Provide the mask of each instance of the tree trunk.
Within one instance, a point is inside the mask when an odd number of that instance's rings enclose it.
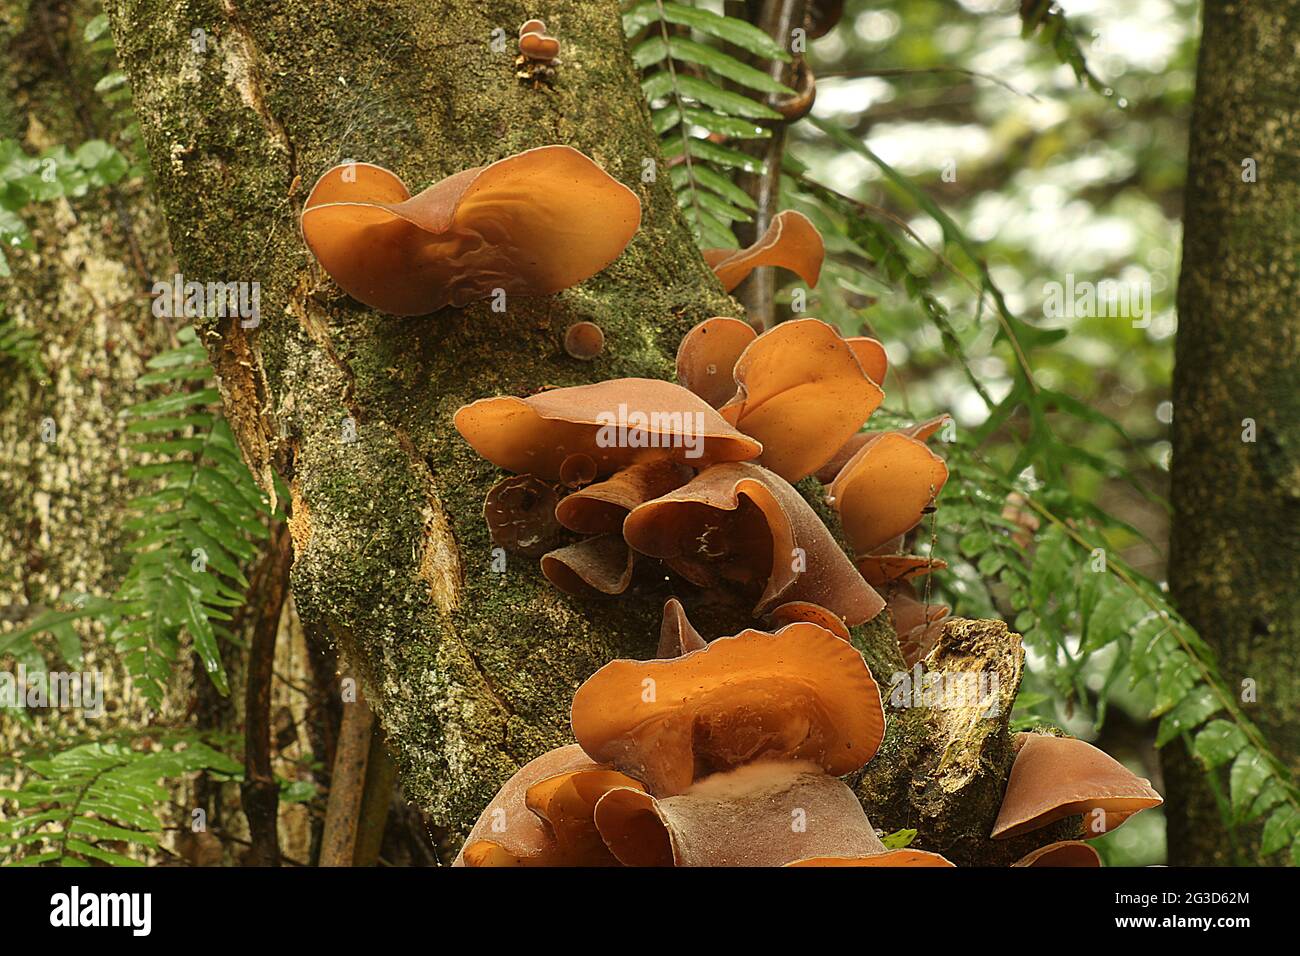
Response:
[[[569,708],[574,688],[612,657],[649,657],[666,591],[654,584],[615,602],[578,601],[550,589],[533,562],[513,557],[504,575],[492,570],[492,547],[482,517],[483,496],[499,475],[452,428],[452,414],[463,403],[494,394],[526,395],[544,385],[570,385],[620,376],[670,377],[679,336],[708,315],[737,314],[696,249],[679,213],[626,49],[615,0],[554,0],[541,13],[564,45],[551,83],[517,78],[514,40],[518,24],[539,10],[508,2],[393,0],[368,5],[321,0],[238,6],[233,0],[198,0],[179,9],[165,0],[111,0],[113,26],[151,152],[158,190],[187,280],[261,282],[262,326],[243,330],[237,320],[214,320],[204,327],[229,417],[252,469],[268,489],[271,468],[283,473],[292,491],[295,602],[307,626],[333,636],[377,715],[406,792],[442,828],[452,850],[497,788],[523,761],[569,740]],[[540,145],[563,142],[582,150],[641,196],[642,227],[624,255],[601,275],[553,298],[513,298],[504,314],[480,304],[409,320],[383,316],[347,300],[315,266],[299,235],[297,216],[312,182],[329,167],[352,158],[391,167],[414,190],[464,169]],[[876,824],[893,830],[951,809],[950,793],[976,809],[942,830],[963,859],[983,853],[1010,757],[1006,709],[950,732],[919,709],[897,714],[881,757],[860,785]],[[959,627],[954,644],[966,657],[1007,670],[1003,692],[1013,696],[1020,675],[1017,640],[1005,634],[977,641]],[[887,621],[859,629],[858,642],[883,681],[902,667]],[[568,324],[585,318],[601,325],[608,349],[594,363],[569,359],[560,344]],[[918,787],[910,771],[953,751],[930,786]],[[945,790],[944,775],[953,768],[975,782]],[[965,750],[977,722],[989,743]]]
[[[1220,668],[1230,687],[1243,689],[1243,706],[1278,755],[1294,769],[1300,769],[1300,684],[1292,670],[1300,655],[1300,315],[1295,307],[1300,268],[1300,136],[1294,114],[1300,91],[1300,63],[1293,54],[1300,37],[1300,2],[1289,0],[1260,4],[1207,0],[1191,131],[1174,384],[1172,498],[1174,513],[1169,580],[1178,608],[1220,656]],[[1228,836],[1203,770],[1177,744],[1165,750],[1171,864],[1232,863],[1234,842],[1250,861],[1252,835]]]

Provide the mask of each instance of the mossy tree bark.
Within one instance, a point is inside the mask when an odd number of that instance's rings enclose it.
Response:
[[[1300,36],[1300,2],[1285,0],[1264,5],[1207,0],[1191,133],[1174,388],[1172,495],[1174,514],[1169,579],[1179,609],[1219,655],[1222,672],[1279,756],[1300,771],[1300,684],[1293,671],[1300,654],[1300,482],[1300,316],[1295,305],[1300,273],[1300,140],[1296,104],[1300,99],[1300,65],[1293,53]],[[1227,863],[1253,860],[1253,835],[1225,833],[1211,785],[1180,745],[1165,750],[1171,864]]]
[[[116,45],[128,71],[178,258],[188,280],[261,282],[262,325],[247,331],[235,320],[216,320],[203,327],[231,420],[254,472],[265,482],[276,468],[291,485],[295,601],[305,621],[335,637],[395,752],[406,792],[458,841],[504,779],[526,759],[567,741],[571,694],[585,677],[612,658],[652,654],[665,592],[652,584],[618,602],[577,602],[547,587],[533,562],[512,557],[504,574],[495,572],[481,501],[498,472],[475,455],[451,427],[454,409],[473,399],[622,376],[669,377],[680,334],[708,315],[735,313],[676,212],[666,172],[624,43],[615,0],[556,0],[538,8],[514,2],[397,0],[360,6],[335,0],[240,5],[236,0],[110,0]],[[512,298],[503,314],[481,304],[411,320],[379,315],[342,296],[309,258],[296,219],[310,184],[327,168],[353,158],[396,170],[413,189],[525,149],[558,141],[581,149],[641,196],[643,227],[620,260],[596,278],[552,298]],[[877,826],[902,827],[914,822],[912,761],[965,744],[964,732],[940,739],[928,720],[911,713],[890,725],[893,773],[867,777],[862,792],[883,808]],[[562,63],[550,82],[518,78],[513,37],[521,21],[539,13],[564,44]],[[606,333],[607,351],[591,364],[570,360],[560,345],[565,328],[579,318],[597,322]],[[879,619],[858,636],[878,672],[901,667],[887,624]],[[980,785],[999,793],[1009,755],[1003,714],[994,735],[1002,742]],[[988,796],[963,824],[968,833],[987,832],[997,800]],[[1020,653],[1004,629],[994,652],[1000,659]]]

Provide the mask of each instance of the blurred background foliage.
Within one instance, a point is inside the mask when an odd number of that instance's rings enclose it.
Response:
[[[1064,440],[1128,471],[1138,486],[1162,498],[1166,491],[1172,406],[1169,401],[1186,135],[1194,82],[1197,16],[1193,0],[1072,0],[1065,12],[1099,90],[1080,82],[1047,43],[1022,37],[1017,3],[994,0],[849,0],[838,28],[810,45],[809,61],[818,83],[813,116],[853,135],[932,196],[977,243],[1011,311],[1037,327],[1067,329],[1068,336],[1031,354],[1034,377],[1041,386],[1067,394],[1120,423],[1131,442],[1105,423],[1074,418],[1054,423]],[[984,425],[990,411],[912,295],[871,272],[843,241],[829,240],[828,264],[808,310],[849,332],[871,334],[885,343],[892,363],[885,406],[912,420],[950,411],[963,433]],[[1011,349],[994,341],[998,325],[977,294],[938,258],[943,236],[934,221],[900,200],[876,166],[806,122],[794,125],[787,150],[813,180],[879,209],[879,218],[904,224],[936,254],[918,257],[978,378],[996,403],[1013,387]],[[1087,657],[1078,676],[1089,696],[1063,700],[1032,644],[1020,712],[1031,723],[1052,722],[1095,742],[1160,784],[1149,689],[1107,677],[1120,649],[1113,644]],[[1073,496],[1091,501],[1134,529],[1107,528],[1107,545],[1135,569],[1163,584],[1169,514],[1164,504],[1125,480],[1082,467],[1064,470]],[[1048,283],[1066,283],[1068,273],[1078,282],[1150,283],[1150,326],[1138,328],[1126,317],[1048,318],[1044,310]],[[1109,864],[1135,865],[1164,862],[1163,821],[1158,811],[1140,815],[1097,843]],[[932,595],[963,614],[998,614],[999,594],[956,567],[934,577]],[[812,217],[829,237],[836,233],[824,211],[787,178],[785,202]],[[1014,459],[1012,427],[994,431],[980,451],[987,460]],[[1105,685],[1110,706],[1099,728],[1097,695]]]

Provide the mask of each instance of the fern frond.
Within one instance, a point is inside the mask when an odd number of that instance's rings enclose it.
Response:
[[[764,31],[746,21],[670,1],[644,0],[622,15],[625,34],[632,37],[661,20],[676,25],[688,27],[713,38],[731,44],[763,58],[789,62],[791,56]]]
[[[21,756],[16,762],[25,779],[16,789],[0,790],[0,805],[7,803],[14,808],[0,820],[0,867],[41,865],[82,866],[103,863],[115,866],[141,866],[143,861],[128,855],[132,848],[156,849],[163,826],[156,809],[168,800],[169,792],[159,781],[202,770],[238,775],[242,766],[200,740],[183,736],[165,741],[161,749],[136,749],[113,741],[81,743],[45,756]]]
[[[155,485],[128,502],[131,563],[123,582],[111,598],[81,602],[70,610],[45,612],[25,626],[0,637],[0,652],[39,657],[30,640],[40,633],[53,633],[63,648],[77,619],[99,619],[139,691],[152,708],[160,705],[180,649],[182,635],[188,635],[210,679],[223,695],[229,690],[219,645],[233,637],[224,625],[242,602],[248,583],[241,566],[258,556],[256,542],[267,538],[268,502],[243,462],[227,422],[211,407],[220,401],[219,391],[205,385],[214,377],[192,327],[179,332],[180,347],[152,358],[141,383],[168,391],[129,408],[127,433],[142,438],[131,448],[143,461],[128,470],[128,476]]]
[[[743,20],[667,0],[645,0],[623,15],[624,31],[629,38],[641,37],[631,50],[634,63],[645,72],[642,87],[666,158],[671,164],[670,174],[677,202],[700,245],[707,247],[734,248],[738,245],[730,224],[750,221],[755,204],[731,179],[734,172],[762,173],[761,160],[729,144],[772,137],[772,129],[762,124],[782,117],[763,100],[767,95],[791,95],[795,92],[763,71],[726,52],[718,44],[728,44],[762,60],[789,62],[792,57],[767,33]]]
[[[1022,0],[1020,11],[1022,37],[1037,36],[1039,40],[1051,48],[1059,61],[1071,68],[1077,81],[1105,97],[1113,96],[1113,90],[1105,85],[1090,69],[1076,34],[1056,0]]]
[[[145,438],[133,446],[134,453],[151,459],[127,472],[133,477],[162,480],[162,487],[132,499],[126,527],[137,535],[131,546],[135,559],[116,597],[124,612],[108,632],[141,692],[155,706],[159,703],[177,651],[180,631],[187,632],[208,674],[222,694],[229,692],[218,639],[230,636],[221,623],[230,620],[229,609],[240,606],[247,583],[240,565],[255,558],[258,550],[250,541],[266,538],[267,503],[244,464],[225,419],[204,409],[220,400],[219,392],[209,387],[185,390],[190,383],[208,381],[212,375],[206,356],[192,329],[184,330],[181,347],[153,358],[142,383],[174,387],[167,395],[135,405],[129,411],[128,433]]]

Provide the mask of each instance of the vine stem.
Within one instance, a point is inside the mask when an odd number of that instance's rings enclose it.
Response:
[[[656,5],[660,31],[665,47],[665,61],[667,65],[675,107],[678,113],[683,147],[683,158],[687,173],[687,181],[694,213],[697,235],[702,221],[702,211],[699,203],[689,143],[690,138],[683,101],[678,84],[667,20],[662,0],[656,0]]]
[[[753,152],[763,163],[761,172],[740,175],[739,184],[755,203],[753,223],[738,223],[734,229],[742,245],[751,245],[763,236],[777,213],[780,201],[780,177],[789,119],[772,123],[771,136],[754,147]],[[734,292],[745,307],[751,324],[760,329],[771,328],[777,321],[775,306],[776,279],[773,267],[759,267]],[[804,0],[765,0],[752,17],[757,27],[779,43],[790,37],[795,27],[805,23],[805,5]],[[789,63],[774,58],[767,63],[767,76],[780,83],[793,85],[796,66],[800,53]],[[774,109],[778,104],[776,94],[768,94],[765,103]]]

